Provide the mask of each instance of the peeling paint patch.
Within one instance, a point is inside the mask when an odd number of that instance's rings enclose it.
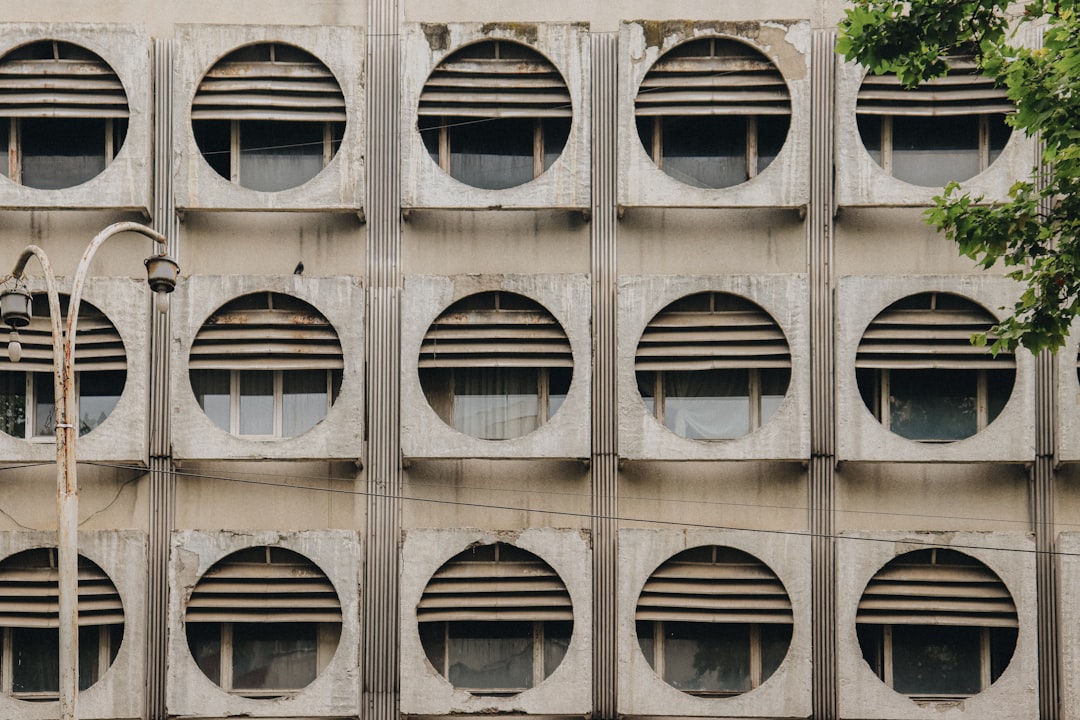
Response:
[[[450,36],[449,28],[446,24],[430,23],[422,23],[421,27],[429,46],[432,51],[444,51],[449,48]]]
[[[538,26],[534,23],[486,23],[481,26],[481,33],[486,36],[489,35],[501,35],[513,37],[531,45],[536,45],[538,41]]]

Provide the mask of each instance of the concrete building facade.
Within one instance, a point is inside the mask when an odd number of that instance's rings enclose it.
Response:
[[[955,58],[951,80],[910,93],[834,55],[842,2],[728,4],[634,0],[607,4],[396,0],[284,2],[9,0],[0,29],[0,265],[32,242],[48,252],[65,292],[88,239],[114,221],[143,221],[166,236],[182,275],[167,312],[158,314],[140,276],[147,239],[123,234],[103,248],[87,282],[78,342],[81,716],[100,720],[529,717],[876,720],[1078,718],[1076,587],[1080,580],[1077,339],[1056,356],[989,355],[967,341],[1000,319],[1022,289],[998,273],[977,269],[923,222],[922,212],[950,178],[992,201],[1031,168],[1037,147],[1002,124],[1009,101]],[[54,454],[49,333],[38,267],[29,267],[35,311],[18,365],[0,357],[0,715],[21,719],[57,718]]]

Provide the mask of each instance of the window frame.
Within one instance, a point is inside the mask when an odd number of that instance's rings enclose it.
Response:
[[[922,186],[926,184],[894,175],[893,164],[894,145],[893,138],[893,124],[896,117],[908,117],[895,115],[877,115],[880,121],[879,145],[880,161],[879,166],[886,175],[907,183]],[[992,135],[990,127],[990,118],[996,116],[992,114],[975,114],[978,122],[977,134],[978,170],[976,174],[980,174],[989,168],[997,158],[992,158]],[[862,134],[860,130],[860,139]]]
[[[215,426],[233,435],[246,439],[284,439],[304,435],[283,435],[284,413],[284,373],[289,372],[314,373],[326,372],[326,413],[315,424],[322,422],[328,415],[340,390],[342,370],[333,368],[283,369],[230,369],[224,368],[216,369],[206,368],[189,372],[229,373],[229,428],[223,428],[212,418]],[[272,373],[273,383],[273,431],[269,434],[241,434],[241,414],[240,416],[242,372]],[[340,374],[336,386],[334,372]],[[196,402],[202,408],[202,403],[197,395]]]
[[[762,419],[761,371],[780,368],[731,368],[731,370],[747,371],[748,375],[748,392],[747,396],[749,404],[748,421],[749,429],[747,435],[759,429],[773,417]],[[652,415],[662,425],[673,432],[666,424],[666,404],[667,394],[665,390],[664,376],[667,371],[662,370],[640,371],[641,372],[651,372],[654,376],[652,401],[653,405]],[[740,435],[732,437],[704,438],[699,440],[706,442],[713,442],[726,440],[737,439],[746,435]],[[789,369],[788,386],[791,382]],[[745,397],[741,395],[733,397]],[[697,440],[697,438],[687,438]]]
[[[32,701],[55,701],[59,699],[59,691],[26,691],[18,692],[13,689],[14,671],[13,673],[15,647],[12,627],[2,627],[0,631],[0,691],[17,700]],[[112,647],[112,625],[91,626],[97,630],[97,663],[94,674],[87,688],[91,687],[100,681],[115,660],[116,655]],[[116,649],[118,651],[123,641],[122,635]],[[82,688],[80,679],[80,692],[85,692]]]
[[[451,157],[453,152],[452,129],[465,120],[457,116],[429,116],[437,119],[438,123],[436,127],[420,128],[421,133],[437,130],[436,142],[437,146],[437,153],[429,153],[441,170],[451,177]],[[537,179],[547,170],[545,166],[546,158],[546,118],[535,116],[532,120],[532,153],[533,167],[531,180]],[[511,185],[506,187],[490,188],[494,190],[504,190],[519,186]],[[501,118],[488,118],[476,121],[496,121]],[[560,150],[559,156],[563,155]],[[460,182],[464,182],[455,177]]]
[[[34,434],[37,424],[37,393],[36,376],[54,377],[52,373],[6,369],[2,372],[13,373],[21,373],[24,377],[24,409],[25,415],[23,436],[19,439],[42,443],[55,442],[55,419],[53,423],[53,429],[50,433],[42,434]],[[121,372],[125,373],[124,390],[127,384],[126,369],[123,370],[101,370],[75,371],[75,406],[72,413],[76,421],[75,431],[78,438],[87,435],[100,426],[96,426],[85,433],[81,433],[80,410],[82,395],[83,373],[112,372]],[[55,397],[51,406],[55,415],[56,402]],[[123,388],[117,399],[117,405],[123,396]],[[112,415],[111,411],[106,419]]]
[[[19,117],[1,117],[0,121],[7,121],[7,134],[3,139],[6,145],[7,162],[0,161],[0,174],[22,187],[23,161],[22,125],[27,118]],[[117,123],[122,118],[107,117],[101,118],[104,122],[103,158],[106,170],[122,148],[126,138],[117,136],[127,132],[127,122]],[[88,178],[72,185],[67,185],[60,189],[71,188],[93,179]],[[69,118],[73,120],[92,120],[95,118]],[[0,129],[0,135],[6,134]]]
[[[873,387],[871,393],[875,403],[875,408],[868,408],[882,426],[891,432],[891,368],[867,368],[872,374]],[[985,368],[956,368],[953,372],[968,372],[975,373],[976,383],[976,407],[975,411],[976,431],[970,437],[983,431],[992,421],[989,417],[989,401],[990,397],[988,377],[987,373],[993,371]],[[913,442],[933,444],[952,443],[967,438],[955,439],[927,438],[911,438],[900,436]]]
[[[550,409],[550,371],[557,368],[544,367],[528,368],[511,368],[475,368],[486,370],[502,370],[535,371],[537,387],[537,404],[536,425],[526,433],[506,438],[489,438],[493,440],[505,440],[523,436],[539,429],[551,421],[554,414]],[[445,368],[447,381],[445,391],[445,409],[448,413],[449,420],[436,411],[440,418],[456,431],[467,435],[457,424],[456,404],[457,396],[455,390],[458,371],[467,370],[474,368],[453,367]],[[434,369],[425,367],[421,372]],[[497,395],[488,395],[484,397],[501,397]],[[433,402],[431,409],[435,409]],[[437,396],[436,392],[431,395]]]
[[[243,154],[241,150],[243,128],[243,124],[250,121],[241,119],[232,119],[227,121],[229,125],[229,148],[228,152],[229,174],[227,178],[216,172],[214,173],[236,186],[251,189],[240,184],[241,169]],[[322,126],[322,163],[320,172],[328,166],[336,155],[344,138],[344,123],[337,121],[314,121],[309,124]],[[340,137],[335,140],[334,131],[340,127]],[[266,192],[280,192],[300,186],[299,185],[279,190]],[[206,153],[199,149],[205,160]],[[305,183],[309,181],[314,178],[308,178]]]

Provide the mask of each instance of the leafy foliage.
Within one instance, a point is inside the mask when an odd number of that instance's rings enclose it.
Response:
[[[987,269],[1002,263],[1011,277],[1027,285],[1010,316],[992,330],[994,352],[1022,345],[1034,352],[1061,347],[1080,309],[1080,44],[1080,21],[1077,16],[1078,0],[1036,0],[1023,5],[977,0],[856,0],[842,23],[837,52],[868,67],[874,73],[894,72],[908,88],[948,72],[943,57],[953,52],[973,52],[981,69],[1005,88],[1017,111],[1008,120],[1013,127],[1043,142],[1042,164],[1035,167],[1030,177],[1013,185],[1005,202],[988,204],[963,192],[956,183],[949,184],[927,212],[927,220],[958,244],[959,251]],[[1014,29],[1027,22],[1045,23],[1044,46],[1035,50],[1016,43]],[[986,334],[974,339],[981,344],[987,342]]]

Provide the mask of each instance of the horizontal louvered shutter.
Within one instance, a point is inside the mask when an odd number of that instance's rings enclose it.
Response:
[[[881,570],[869,583],[858,605],[857,622],[866,624],[979,626],[984,627],[1017,627],[1018,623],[1015,606],[1008,591],[998,577],[984,565],[907,563],[894,561]]]
[[[970,338],[973,333],[987,332],[996,321],[984,310],[972,304],[969,309],[908,309],[888,308],[873,320],[864,334],[857,351],[856,367],[884,369],[1003,369],[1016,367],[1012,353],[1002,352],[994,357],[986,347],[971,345]]]
[[[234,310],[223,309],[212,316],[202,327],[193,342],[189,363],[189,369],[341,369],[344,365],[341,347],[336,333],[326,318],[313,309],[307,310],[288,309]]]
[[[201,579],[193,591],[186,607],[186,623],[230,622],[341,622],[342,616],[337,594],[328,578],[315,565],[299,559],[295,562],[251,563],[223,561],[209,570]]]
[[[247,62],[231,61],[227,58],[213,67],[202,80],[194,98],[191,113],[193,120],[255,120],[344,122],[346,118],[345,101],[337,81],[329,69],[317,62]]]
[[[126,357],[124,345],[117,330],[100,311],[83,302],[80,308],[79,320],[77,326],[75,352],[75,369],[80,372],[112,370],[122,370],[126,368]],[[22,360],[17,364],[10,364],[5,356],[0,357],[0,365],[9,370],[28,372],[54,372],[54,357],[52,339],[52,325],[48,316],[35,314],[28,326],[19,330],[19,338],[23,348]]]
[[[0,569],[0,627],[54,628],[59,626],[59,573],[55,567],[12,567]],[[114,584],[102,570],[95,565],[80,562],[78,573],[78,621],[80,626],[91,626],[123,624],[124,612],[119,594]]]
[[[451,621],[571,621],[573,617],[571,601],[565,586],[554,570],[538,558],[532,560],[494,561],[487,562],[467,561],[451,562],[444,566],[432,577],[417,607],[418,622]]]
[[[970,57],[949,58],[950,73],[944,77],[926,81],[916,89],[909,90],[904,88],[895,74],[876,75],[868,74],[864,80],[857,97],[857,113],[873,115],[920,116],[948,116],[1010,113],[1015,109],[1004,88],[996,87],[993,79],[980,73]]]
[[[480,310],[444,313],[432,324],[423,340],[419,361],[420,368],[499,367],[573,367],[573,358],[569,341],[561,327],[552,315],[539,307],[535,310]]]
[[[484,58],[452,56],[440,64],[429,77],[422,91],[419,103],[419,116],[446,116],[488,118],[517,118],[572,117],[571,98],[565,82],[557,69],[538,53],[528,53],[528,58]]]
[[[637,349],[636,371],[671,370],[701,370],[731,368],[787,368],[791,366],[790,352],[785,338],[777,323],[762,309],[707,312],[662,312],[651,321],[643,333]]]
[[[639,116],[737,115],[790,115],[790,98],[786,84],[778,68],[763,55],[749,47],[736,42],[716,41],[716,53],[710,57],[668,53],[654,64],[642,82],[635,103],[635,114]]]
[[[755,623],[792,624],[793,618],[790,599],[778,577],[760,561],[713,563],[685,561],[673,559],[659,567],[646,582],[638,601],[636,619],[640,621],[671,621],[717,623]]]
[[[117,74],[101,59],[55,59],[7,60],[0,63],[0,117],[93,118],[126,118],[129,114],[125,91]]]

